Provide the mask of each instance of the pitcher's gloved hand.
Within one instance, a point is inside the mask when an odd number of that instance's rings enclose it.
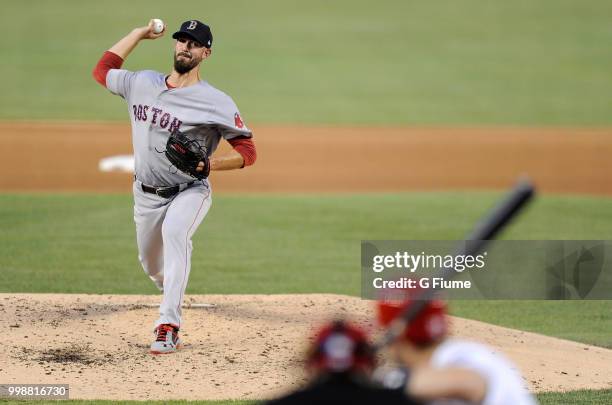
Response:
[[[207,153],[207,148],[200,143],[194,136],[177,130],[175,130],[169,137],[166,146],[165,154],[168,159],[176,168],[189,175],[200,180],[207,178],[210,172],[210,162]]]

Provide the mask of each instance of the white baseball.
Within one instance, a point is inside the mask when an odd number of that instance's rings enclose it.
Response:
[[[157,34],[161,33],[164,29],[164,22],[160,19],[155,18],[155,19],[151,20],[153,21],[153,31],[156,35]]]

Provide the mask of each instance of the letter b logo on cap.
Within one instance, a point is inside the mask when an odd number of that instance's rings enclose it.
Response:
[[[194,21],[192,20],[187,28],[188,29],[192,30],[196,28],[197,24],[197,21]]]

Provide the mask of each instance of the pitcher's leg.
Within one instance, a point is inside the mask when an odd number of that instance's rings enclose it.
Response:
[[[186,288],[190,271],[192,246],[191,238],[206,215],[212,203],[210,193],[207,187],[198,185],[179,193],[171,203],[166,213],[162,228],[164,259],[164,294],[160,309],[160,317],[156,324],[171,324],[181,327],[181,306]]]
[[[138,250],[138,257],[144,271],[151,279],[160,291],[163,289],[163,269],[164,263],[163,250],[162,226],[165,213],[168,207],[156,196],[149,196],[140,190],[134,189],[134,196],[135,201],[134,210],[134,219],[136,226],[136,234]]]

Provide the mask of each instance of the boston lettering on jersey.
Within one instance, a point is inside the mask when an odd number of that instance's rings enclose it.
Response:
[[[167,129],[170,133],[180,128],[182,121],[177,119],[176,117],[172,117],[169,113],[165,112],[161,109],[153,106],[144,105],[138,104],[140,105],[133,105],[132,107],[135,120],[140,121],[150,121],[152,125],[158,125],[162,128]]]

